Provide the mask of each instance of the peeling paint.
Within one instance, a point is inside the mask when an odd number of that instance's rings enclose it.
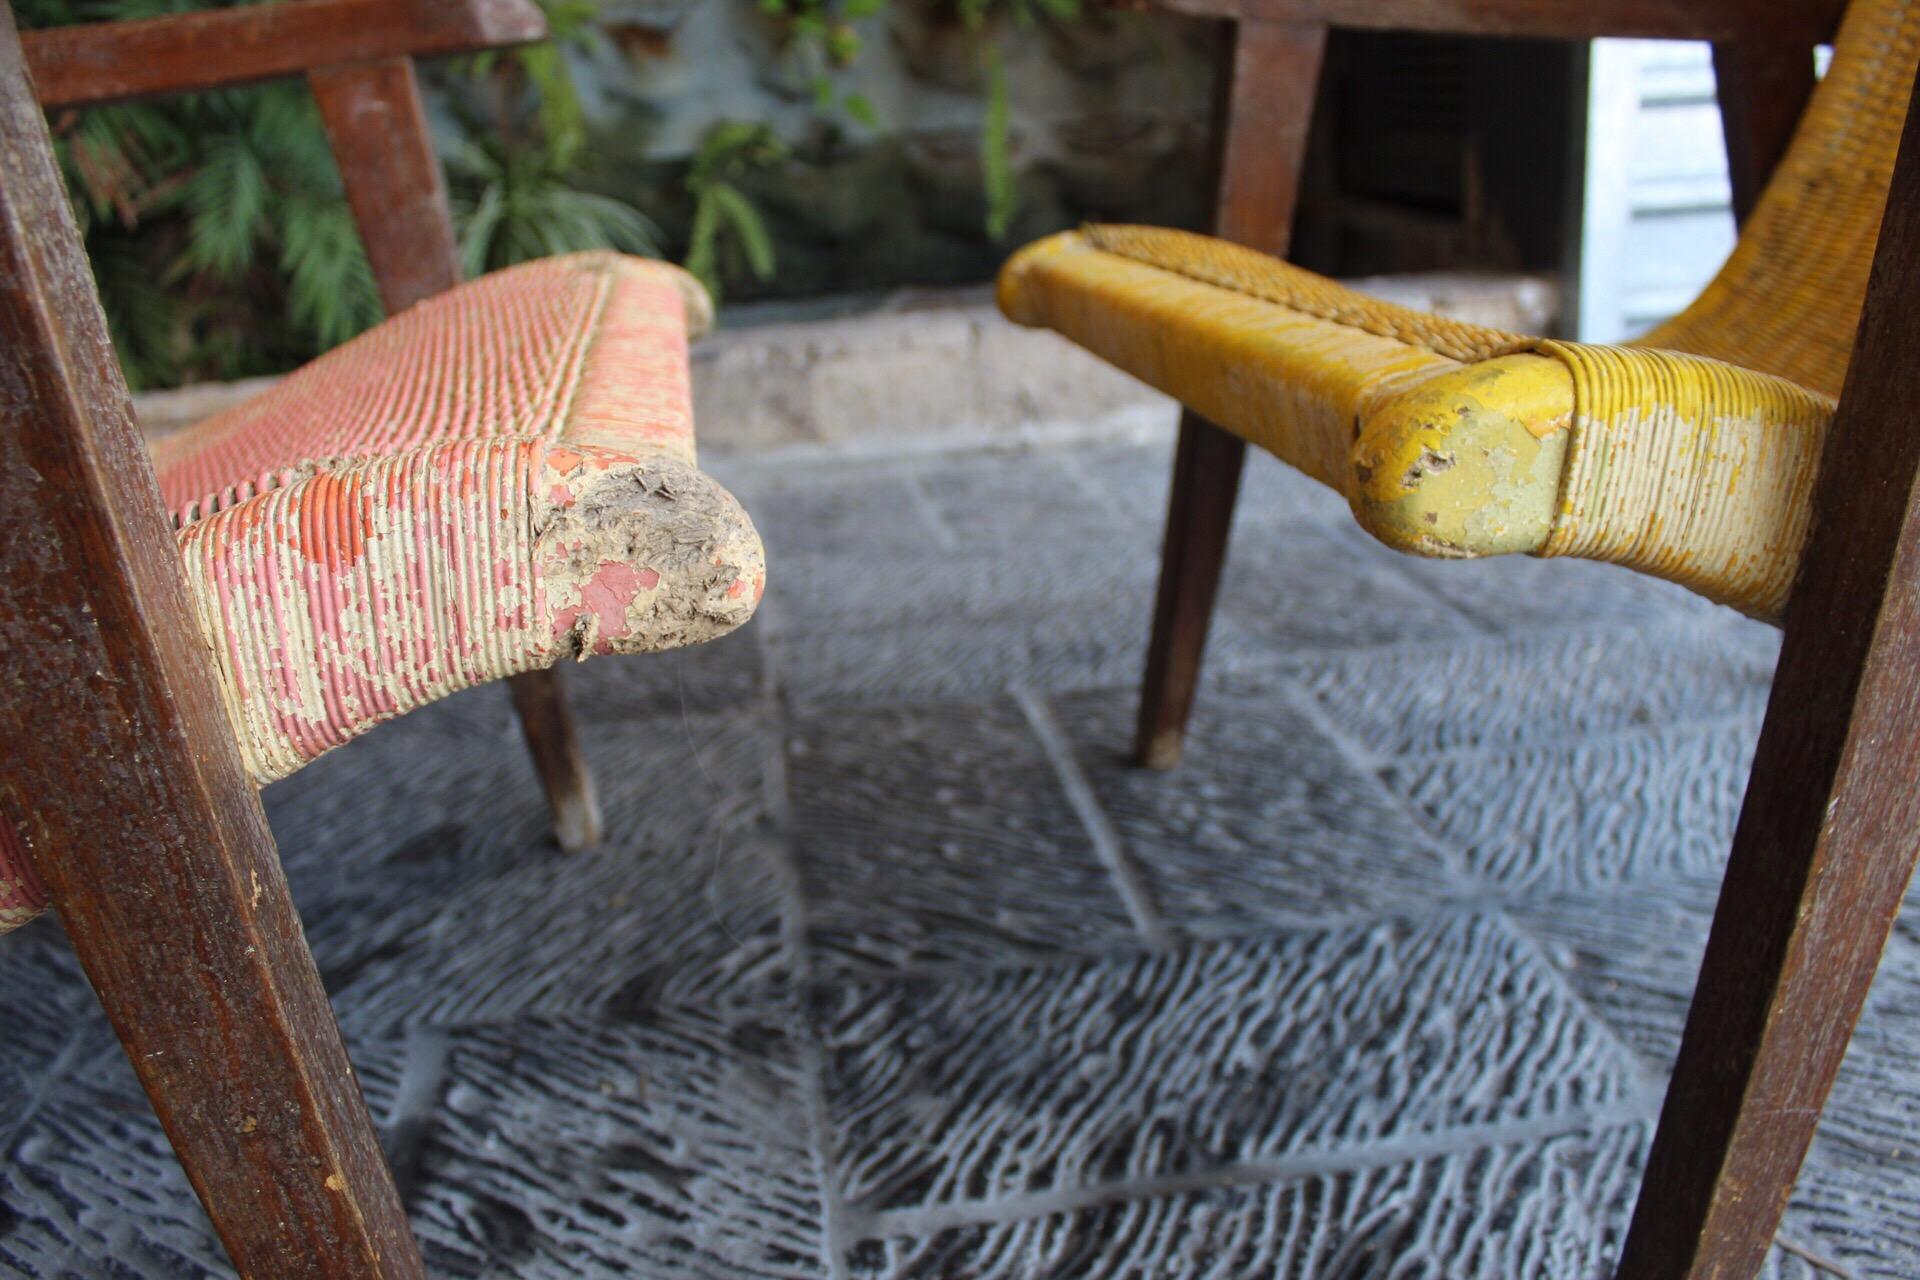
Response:
[[[602,253],[552,259],[485,278],[413,309],[307,367],[249,403],[165,442],[161,481],[178,515],[180,549],[235,732],[255,781],[272,781],[383,720],[469,685],[589,654],[646,652],[709,639],[746,621],[764,589],[764,560],[756,533],[737,502],[695,468],[687,337],[710,319],[703,291],[674,267]],[[0,928],[14,899],[33,901],[29,892],[0,883]],[[227,484],[221,472],[256,478]]]
[[[1777,620],[1797,566],[1811,510],[1812,480],[1834,401],[1791,382],[1704,357],[1635,347],[1594,347],[1530,339],[1395,307],[1243,248],[1183,233],[1137,228],[1095,227],[1046,239],[1014,255],[999,279],[999,302],[1011,319],[1051,328],[1345,495],[1362,526],[1396,550],[1445,559],[1517,553],[1570,555],[1622,564],[1768,620]]]

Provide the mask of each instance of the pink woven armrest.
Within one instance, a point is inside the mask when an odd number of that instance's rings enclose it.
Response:
[[[157,448],[163,494],[176,513],[185,563],[246,761],[259,781],[275,780],[380,721],[470,685],[591,653],[655,650],[714,637],[747,619],[764,584],[761,552],[750,522],[730,496],[695,469],[687,336],[707,322],[705,294],[684,272],[662,263],[602,253],[548,259],[494,274],[425,302],[310,364],[259,397]]]
[[[510,437],[558,439],[695,459],[686,344],[709,324],[710,307],[698,282],[670,265],[605,252],[542,260],[501,271],[426,301],[310,363],[259,397],[155,444],[154,456],[164,498],[180,526],[343,460],[391,455],[427,443]]]
[[[180,536],[186,569],[245,761],[258,782],[274,781],[380,722],[463,688],[572,657],[661,650],[715,638],[750,618],[765,581],[760,546],[746,513],[720,486],[678,458],[516,438],[439,444],[329,470],[257,496],[189,527]]]
[[[255,781],[274,781],[383,720],[475,683],[593,654],[654,651],[714,638],[747,620],[765,588],[760,539],[739,503],[695,467],[686,342],[709,321],[704,291],[677,268],[609,253],[540,261],[487,277],[423,303],[296,372],[258,398],[156,445],[156,466],[233,730]],[[0,823],[0,932],[43,910],[46,897],[9,828]]]

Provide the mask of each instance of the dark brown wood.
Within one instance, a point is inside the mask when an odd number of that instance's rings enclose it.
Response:
[[[1199,680],[1219,581],[1224,567],[1247,444],[1191,410],[1182,411],[1176,443],[1168,513],[1164,532],[1158,592],[1138,715],[1134,759],[1142,767],[1165,770],[1178,766],[1184,751],[1186,730]]]
[[[1729,41],[1759,41],[1808,47],[1831,40],[1846,0],[1134,0],[1138,5],[1187,15],[1231,20],[1252,19],[1293,24],[1497,36],[1575,39],[1611,36]]]
[[[1634,1280],[1750,1278],[1763,1261],[1848,1044],[1920,852],[1920,477],[1920,437],[1909,426],[1920,377],[1910,337],[1920,306],[1920,114],[1909,115],[1852,365],[1814,489],[1815,522],[1784,622],[1785,640],[1700,978],[1619,1273]]]
[[[1289,248],[1327,36],[1325,27],[1288,26],[1264,22],[1238,23],[1216,111],[1218,176],[1213,234],[1276,256],[1284,256]]]
[[[1787,149],[1817,83],[1812,48],[1807,45],[1749,42],[1715,44],[1713,58],[1732,189],[1733,208],[1737,222],[1743,227]]]
[[[232,85],[300,74],[317,67],[411,55],[430,56],[538,40],[547,33],[543,16],[533,0],[298,0],[292,3],[250,5],[127,22],[82,25],[27,33],[23,43],[41,102],[48,107],[69,106]]]
[[[365,64],[318,69],[308,75],[386,309],[391,315],[461,282],[462,269],[447,199],[411,59],[397,56]],[[573,726],[557,671],[541,670],[510,677],[508,684],[553,817],[557,842],[570,852],[592,847],[601,837],[602,821],[591,773]]]
[[[268,829],[222,707],[151,466],[135,424],[9,12],[0,26],[0,474],[0,759],[0,807],[28,852],[196,1190],[241,1274],[260,1277],[422,1277],[423,1269],[299,924]]]
[[[590,769],[586,763],[557,671],[541,670],[512,677],[507,683],[538,776],[547,797],[552,815],[556,841],[564,851],[575,852],[595,847],[603,836],[602,818]]]
[[[397,314],[425,298],[455,287],[462,279],[461,264],[442,176],[410,57],[395,57],[364,64],[316,69],[307,77],[323,120],[349,202],[387,313]]]
[[[1135,759],[1145,767],[1165,769],[1178,764],[1201,666],[1220,575],[1223,569],[1246,443],[1188,410],[1182,414],[1163,546],[1162,565],[1136,736]],[[1222,57],[1214,124],[1218,169],[1215,234],[1282,256],[1289,245],[1327,33],[1325,29],[1251,21],[1235,24]]]

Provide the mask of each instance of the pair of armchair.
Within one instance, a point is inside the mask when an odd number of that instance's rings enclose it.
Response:
[[[0,426],[0,510],[23,535],[3,548],[11,759],[0,838],[0,928],[53,901],[227,1247],[245,1275],[419,1276],[420,1264],[304,944],[252,789],[387,717],[479,680],[517,675],[516,695],[563,828],[590,837],[584,778],[554,685],[529,675],[564,657],[664,648],[712,637],[746,619],[765,582],[760,549],[744,512],[694,467],[684,342],[706,319],[699,289],[670,268],[600,254],[529,265],[445,293],[457,275],[408,56],[533,37],[538,15],[510,0],[438,6],[307,0],[20,43],[0,29],[0,134],[17,169],[0,192],[0,338],[8,350]],[[1704,971],[1621,1272],[1635,1277],[1752,1275],[1771,1237],[1914,864],[1920,617],[1913,506],[1920,440],[1904,423],[1903,309],[1920,297],[1920,229],[1897,217],[1874,249],[1881,210],[1920,202],[1920,142],[1895,163],[1920,41],[1920,1],[1853,0],[1827,81],[1814,92],[1812,46],[1835,31],[1831,0],[1553,3],[1549,0],[1174,0],[1232,24],[1221,117],[1221,241],[1143,228],[1091,228],[1023,250],[1002,275],[1001,303],[1016,320],[1053,327],[1186,403],[1138,747],[1143,764],[1177,760],[1246,441],[1257,443],[1346,494],[1360,523],[1397,548],[1426,555],[1575,554],[1652,572],[1785,626],[1788,640]],[[1337,22],[1567,36],[1609,32],[1718,38],[1737,194],[1752,207],[1738,252],[1695,307],[1639,345],[1595,349],[1451,323],[1375,302],[1253,250],[1283,251],[1325,29]],[[257,399],[143,455],[51,160],[28,69],[49,102],[142,93],[309,70],[390,308],[407,311]]]

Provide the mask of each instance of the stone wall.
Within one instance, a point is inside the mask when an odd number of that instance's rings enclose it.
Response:
[[[641,206],[675,239],[684,240],[692,211],[679,181],[704,132],[720,119],[766,123],[792,149],[792,159],[739,181],[770,224],[780,266],[773,280],[729,279],[729,301],[987,279],[1011,246],[1090,217],[1197,226],[1206,216],[1205,129],[1211,86],[1212,25],[1177,18],[1098,12],[1073,22],[991,23],[983,33],[969,32],[932,0],[896,0],[883,12],[856,25],[865,46],[851,67],[832,76],[838,93],[858,93],[872,103],[880,128],[869,128],[813,102],[814,66],[750,0],[609,0],[602,7],[605,48],[575,62],[594,137],[591,185]],[[1012,226],[997,243],[986,234],[980,144],[985,107],[982,43],[995,41],[1005,62],[1020,205]]]

